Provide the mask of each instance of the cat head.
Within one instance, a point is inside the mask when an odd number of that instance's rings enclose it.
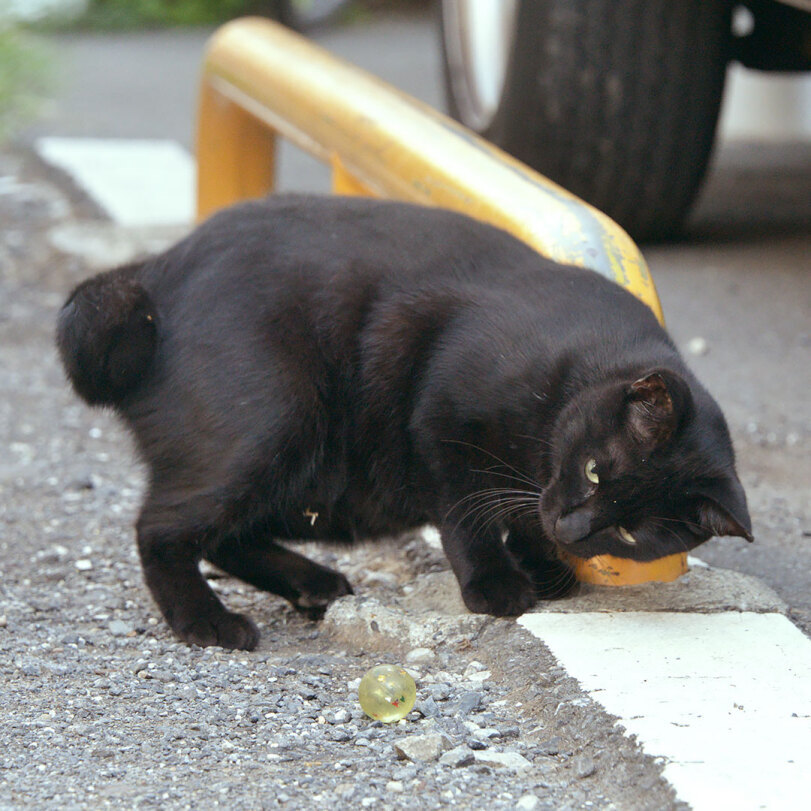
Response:
[[[659,368],[637,378],[586,391],[567,405],[556,423],[550,455],[551,477],[540,498],[540,514],[546,533],[561,549],[582,558],[605,554],[645,561],[688,550],[713,536],[732,535],[753,540],[745,495],[734,469],[734,456],[725,420],[712,398],[696,385],[693,389],[680,374]]]

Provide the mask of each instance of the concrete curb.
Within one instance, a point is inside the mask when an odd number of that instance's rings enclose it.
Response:
[[[455,577],[450,570],[419,575],[405,589],[408,593],[402,598],[384,603],[373,597],[356,595],[340,599],[330,606],[324,619],[325,627],[331,634],[360,646],[393,653],[404,653],[416,647],[431,647],[448,638],[474,638],[494,619],[488,616],[470,613],[464,606]],[[755,578],[735,572],[708,567],[691,559],[692,569],[674,583],[650,583],[619,588],[580,584],[576,594],[561,600],[538,604],[525,617],[537,614],[575,614],[637,612],[705,613],[739,612],[788,614],[788,607],[775,592]]]
[[[531,613],[565,613],[639,611],[704,612],[740,611],[788,613],[788,606],[774,591],[756,578],[728,570],[712,568],[690,557],[690,572],[671,583],[647,583],[633,586],[605,587],[580,583],[575,594],[564,599],[536,604]],[[457,583],[450,571],[422,575],[412,586],[406,599],[408,608],[427,608],[444,615],[471,616],[462,602]]]

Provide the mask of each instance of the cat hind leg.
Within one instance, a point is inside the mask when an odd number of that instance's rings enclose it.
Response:
[[[157,520],[147,510],[142,513],[137,526],[138,546],[146,583],[162,614],[176,635],[185,642],[203,647],[217,645],[229,649],[253,650],[259,641],[259,631],[249,618],[226,609],[199,571],[201,531]]]

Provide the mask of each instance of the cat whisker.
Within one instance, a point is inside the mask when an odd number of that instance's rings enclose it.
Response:
[[[489,528],[494,522],[511,515],[519,513],[530,513],[534,511],[535,507],[535,501],[525,499],[521,500],[514,499],[507,501],[502,501],[492,502],[483,506],[476,520],[481,521],[487,519],[486,527]]]
[[[543,581],[540,587],[543,593],[539,595],[544,600],[544,592],[546,595],[553,594],[566,584],[571,585],[572,571],[567,563],[566,568],[557,570],[555,574],[549,579]]]
[[[513,435],[517,438],[526,439],[537,443],[545,446],[551,448],[553,447],[553,443],[549,441],[536,436],[520,434]]]
[[[446,518],[459,507],[467,502],[467,509],[457,520],[459,524],[464,523],[471,515],[475,516],[471,530],[483,530],[488,529],[495,523],[511,515],[534,512],[537,505],[537,494],[520,490],[512,490],[504,488],[489,488],[469,495],[461,499],[448,511]]]
[[[515,476],[492,469],[480,469],[472,468],[471,472],[489,476],[496,476],[508,479],[535,487],[540,491],[541,487],[540,485],[533,481],[528,479]]]
[[[519,495],[533,496],[537,497],[538,494],[534,492],[515,488],[507,488],[494,487],[490,488],[485,488],[475,491],[459,500],[462,502],[484,494]]]
[[[467,502],[469,507],[475,511],[479,506],[490,502],[501,503],[508,499],[525,499],[534,503],[537,502],[538,495],[529,491],[509,489],[505,488],[487,488],[489,489],[479,490],[460,499],[448,510],[445,517],[448,518],[453,511]],[[469,515],[470,511],[464,515]]]
[[[467,503],[468,507],[475,509],[479,506],[488,502],[501,503],[507,500],[511,500],[522,499],[536,503],[538,498],[537,494],[520,490],[511,490],[499,488],[493,488],[485,490],[477,491],[460,499],[447,511],[446,518],[457,508]]]
[[[479,451],[487,455],[514,473],[523,481],[528,484],[535,486],[536,484],[531,478],[521,471],[486,449],[471,443],[459,440],[445,439],[441,442],[462,445]]]
[[[532,508],[514,508],[507,509],[500,513],[494,513],[478,528],[482,531],[489,531],[494,524],[499,524],[504,518],[514,518],[530,515],[534,512]]]
[[[569,581],[571,576],[571,571],[560,571],[550,582],[552,588],[549,590],[553,591]]]

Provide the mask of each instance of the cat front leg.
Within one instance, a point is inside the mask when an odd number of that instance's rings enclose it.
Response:
[[[262,540],[228,535],[216,548],[205,555],[208,560],[230,574],[258,588],[285,598],[300,612],[314,620],[321,618],[330,602],[339,597],[353,593],[348,580],[341,574],[276,543]]]
[[[439,527],[443,548],[459,583],[463,600],[470,611],[498,616],[518,616],[532,606],[536,600],[534,587],[529,577],[520,570],[507,552],[501,539],[500,529],[496,527],[478,527],[468,521],[455,521],[451,513]]]
[[[259,639],[258,629],[248,617],[227,610],[199,572],[199,530],[177,529],[152,523],[148,514],[142,514],[137,526],[138,544],[146,584],[165,619],[176,635],[186,642],[204,647],[214,645],[230,649],[254,650]]]

